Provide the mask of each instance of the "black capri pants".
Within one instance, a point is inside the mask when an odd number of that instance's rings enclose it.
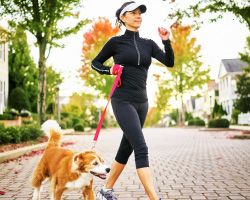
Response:
[[[133,151],[134,151],[136,167],[137,168],[149,167],[148,150],[142,130],[143,125],[145,121],[148,110],[148,102],[140,103],[133,103],[119,99],[113,98],[111,100],[113,111],[117,121],[123,132],[123,136],[117,153],[115,159],[118,162],[122,164],[126,164],[129,158]]]

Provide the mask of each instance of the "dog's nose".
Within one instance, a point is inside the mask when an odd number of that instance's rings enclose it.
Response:
[[[105,169],[108,174],[110,172],[110,168],[107,168]]]

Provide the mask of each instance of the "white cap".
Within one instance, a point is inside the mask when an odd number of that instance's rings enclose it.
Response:
[[[147,9],[145,5],[143,4],[138,4],[134,2],[132,3],[131,3],[124,7],[120,13],[119,17],[121,17],[125,12],[132,11],[138,8],[141,10],[141,13],[145,13]]]

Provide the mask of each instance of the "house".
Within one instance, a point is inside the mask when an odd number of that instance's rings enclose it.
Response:
[[[3,27],[0,24],[0,113],[1,115],[7,106],[8,98],[8,91],[9,85],[8,76],[8,51],[7,34],[7,30]]]
[[[192,113],[193,117],[198,117],[204,120],[205,120],[206,123],[211,119],[212,115],[213,108],[214,106],[215,100],[218,100],[218,84],[214,81],[216,80],[209,80],[207,84],[205,86],[202,93],[202,96],[198,97],[189,97],[191,98],[187,101],[186,106],[187,112],[188,112]]]
[[[244,62],[239,59],[223,59],[221,62],[218,76],[219,96],[219,102],[223,107],[225,111],[226,109],[227,114],[226,118],[230,121],[233,109],[233,104],[237,96],[236,92],[237,88],[237,84],[236,78],[237,80],[237,75],[239,75],[243,73],[243,68],[247,66],[247,63]]]

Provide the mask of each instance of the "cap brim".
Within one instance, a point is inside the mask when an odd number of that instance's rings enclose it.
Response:
[[[120,18],[124,13],[129,12],[135,10],[138,8],[140,9],[141,13],[145,13],[147,9],[145,5],[143,4],[132,3],[128,5],[124,8],[123,9],[120,14]]]
[[[131,6],[127,11],[132,11],[138,8],[140,9],[141,13],[145,13],[147,9],[145,5],[143,4],[136,4],[136,3],[132,5]]]

